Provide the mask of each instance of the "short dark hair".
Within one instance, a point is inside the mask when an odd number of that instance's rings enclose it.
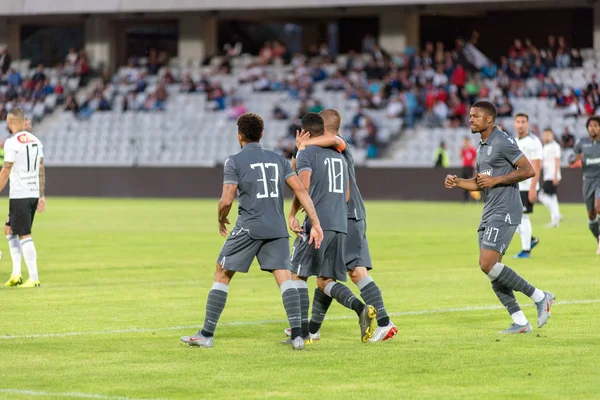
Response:
[[[308,113],[303,116],[301,121],[301,125],[303,130],[310,133],[311,137],[315,137],[320,136],[324,134],[324,120],[319,114],[315,113]]]
[[[524,113],[518,113],[515,115],[515,119],[519,117],[523,117],[526,118],[527,121],[529,121],[529,117],[528,114]]]
[[[264,123],[262,119],[259,115],[252,113],[245,113],[240,116],[237,120],[238,131],[243,137],[247,142],[259,142],[261,138],[264,128]]]
[[[472,108],[479,108],[483,110],[492,116],[493,121],[495,121],[497,115],[497,111],[496,108],[493,103],[492,103],[488,101],[476,101],[472,106]]]
[[[586,123],[586,129],[589,129],[589,126],[592,121],[596,121],[599,125],[600,123],[600,116],[592,116],[590,117],[589,117]]]

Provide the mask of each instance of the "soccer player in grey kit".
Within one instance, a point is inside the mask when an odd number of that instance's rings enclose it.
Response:
[[[362,343],[371,339],[374,333],[377,313],[374,307],[361,302],[348,287],[336,281],[346,281],[345,247],[348,228],[347,203],[350,199],[349,176],[348,165],[343,155],[336,150],[314,146],[309,146],[298,153],[296,165],[300,179],[312,198],[324,232],[323,244],[319,250],[307,247],[304,235],[299,235],[294,244],[292,254],[292,263],[301,299],[302,329],[303,336],[310,344],[308,311],[309,307],[309,299],[306,281],[309,276],[316,276],[319,294],[336,300],[344,306],[355,311],[359,320]],[[315,137],[321,136],[325,133],[324,119],[317,113],[308,113],[302,119],[302,129]],[[297,220],[298,205],[296,199],[289,214],[289,224],[293,231],[299,234],[311,231],[305,222],[305,228],[301,229]]]
[[[348,228],[346,242],[345,260],[348,276],[356,284],[365,303],[372,305],[376,308],[378,325],[370,341],[374,342],[388,340],[394,337],[398,331],[390,319],[384,304],[383,298],[379,287],[369,275],[372,265],[371,257],[367,237],[366,208],[357,183],[354,160],[348,144],[342,137],[338,136],[341,124],[341,115],[336,109],[325,109],[319,113],[324,121],[325,135],[312,137],[304,131],[297,133],[296,143],[301,150],[309,146],[329,147],[341,152],[348,164],[350,188],[350,200],[348,204]],[[309,328],[310,338],[314,340],[321,340],[320,329],[332,300],[318,289],[315,289]],[[284,331],[288,336],[292,333],[289,328]]]
[[[272,273],[280,289],[284,306],[292,331],[291,348],[299,350],[304,348],[301,329],[300,295],[292,279],[289,245],[289,238],[283,206],[284,183],[292,189],[297,199],[306,211],[312,226],[308,242],[318,249],[323,238],[323,232],[313,203],[304,187],[286,159],[271,151],[263,149],[259,142],[263,135],[263,121],[257,114],[244,114],[238,118],[238,139],[242,148],[239,153],[228,158],[224,167],[224,179],[222,196],[218,206],[219,231],[222,236],[227,237],[228,216],[237,191],[239,197],[238,216],[237,222],[223,246],[217,260],[214,284],[208,295],[205,319],[202,330],[193,336],[185,336],[180,339],[189,346],[212,347],[214,334],[220,316],[225,306],[229,284],[235,272],[246,273],[256,256],[262,270]]]
[[[535,176],[534,167],[521,151],[513,139],[495,125],[496,109],[492,103],[484,101],[474,103],[470,111],[470,123],[472,133],[480,133],[481,139],[477,153],[476,177],[472,179],[461,179],[454,175],[448,175],[445,180],[446,189],[456,187],[469,191],[478,191],[483,190],[484,204],[481,223],[478,229],[480,253],[479,260],[480,267],[490,280],[494,291],[501,302],[505,306],[513,320],[513,324],[507,329],[499,333],[508,334],[528,333],[532,332],[532,328],[517,302],[513,291],[519,291],[530,297],[536,303],[538,314],[537,328],[544,326],[550,317],[550,309],[554,299],[554,294],[535,288],[513,270],[501,262],[503,257],[522,218],[523,208],[517,183]]]
[[[589,218],[589,228],[596,239],[599,242],[597,252],[600,256],[600,219],[599,221],[600,210],[600,117],[596,116],[592,116],[587,121],[586,126],[590,137],[579,140],[576,144],[574,150],[577,158],[573,161],[581,160],[583,172],[583,195]]]

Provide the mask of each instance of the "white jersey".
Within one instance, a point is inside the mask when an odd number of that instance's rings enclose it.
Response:
[[[556,159],[558,158],[560,163],[561,153],[561,146],[554,140],[549,143],[544,145],[543,149],[544,153],[543,158],[543,177],[544,181],[553,181],[556,173],[559,180],[562,180],[560,166],[556,172]]]
[[[9,178],[10,184],[10,193],[9,197],[12,199],[35,198],[39,198],[39,168],[40,162],[43,156],[43,147],[39,139],[29,132],[22,131],[12,135],[5,141],[4,148],[4,162],[11,162],[13,164]]]
[[[543,158],[543,146],[540,140],[536,136],[529,134],[522,138],[517,138],[517,144],[519,148],[523,153],[530,161],[539,160],[541,161]],[[526,180],[519,183],[519,191],[529,191],[531,187],[532,178]],[[539,190],[539,181],[536,189]]]

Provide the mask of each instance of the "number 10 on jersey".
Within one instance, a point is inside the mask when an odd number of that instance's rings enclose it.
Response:
[[[341,159],[331,158],[325,158],[324,162],[328,169],[329,189],[329,193],[344,193],[343,187],[344,179],[343,166],[343,162]]]

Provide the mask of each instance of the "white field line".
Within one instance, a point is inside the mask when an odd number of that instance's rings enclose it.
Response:
[[[42,391],[32,390],[6,389],[0,388],[0,393],[32,397],[32,396],[45,397],[75,398],[90,399],[113,400],[143,400],[141,399],[135,399],[127,397],[119,396],[109,396],[97,394],[74,392],[66,392],[62,393]],[[148,400],[160,400],[158,399],[145,399]]]
[[[61,333],[48,333],[0,336],[0,340],[32,339],[47,338],[61,338],[74,336],[93,335],[105,335],[129,333],[150,333],[164,331],[174,331],[190,329],[200,329],[203,325],[190,325],[186,326],[176,326],[156,328],[128,328],[112,330],[88,331],[81,331]],[[486,306],[478,306],[458,308],[452,308],[421,310],[389,313],[390,316],[403,316],[454,313],[503,309],[503,305],[488,305]],[[279,319],[277,320],[237,321],[220,323],[219,326],[240,326],[287,323],[287,319]],[[553,305],[570,305],[593,304],[600,303],[600,299],[591,299],[587,300],[576,300],[558,301]],[[353,319],[357,317],[349,315],[328,317],[325,320],[338,320]],[[522,307],[530,307],[534,304],[527,304]]]

